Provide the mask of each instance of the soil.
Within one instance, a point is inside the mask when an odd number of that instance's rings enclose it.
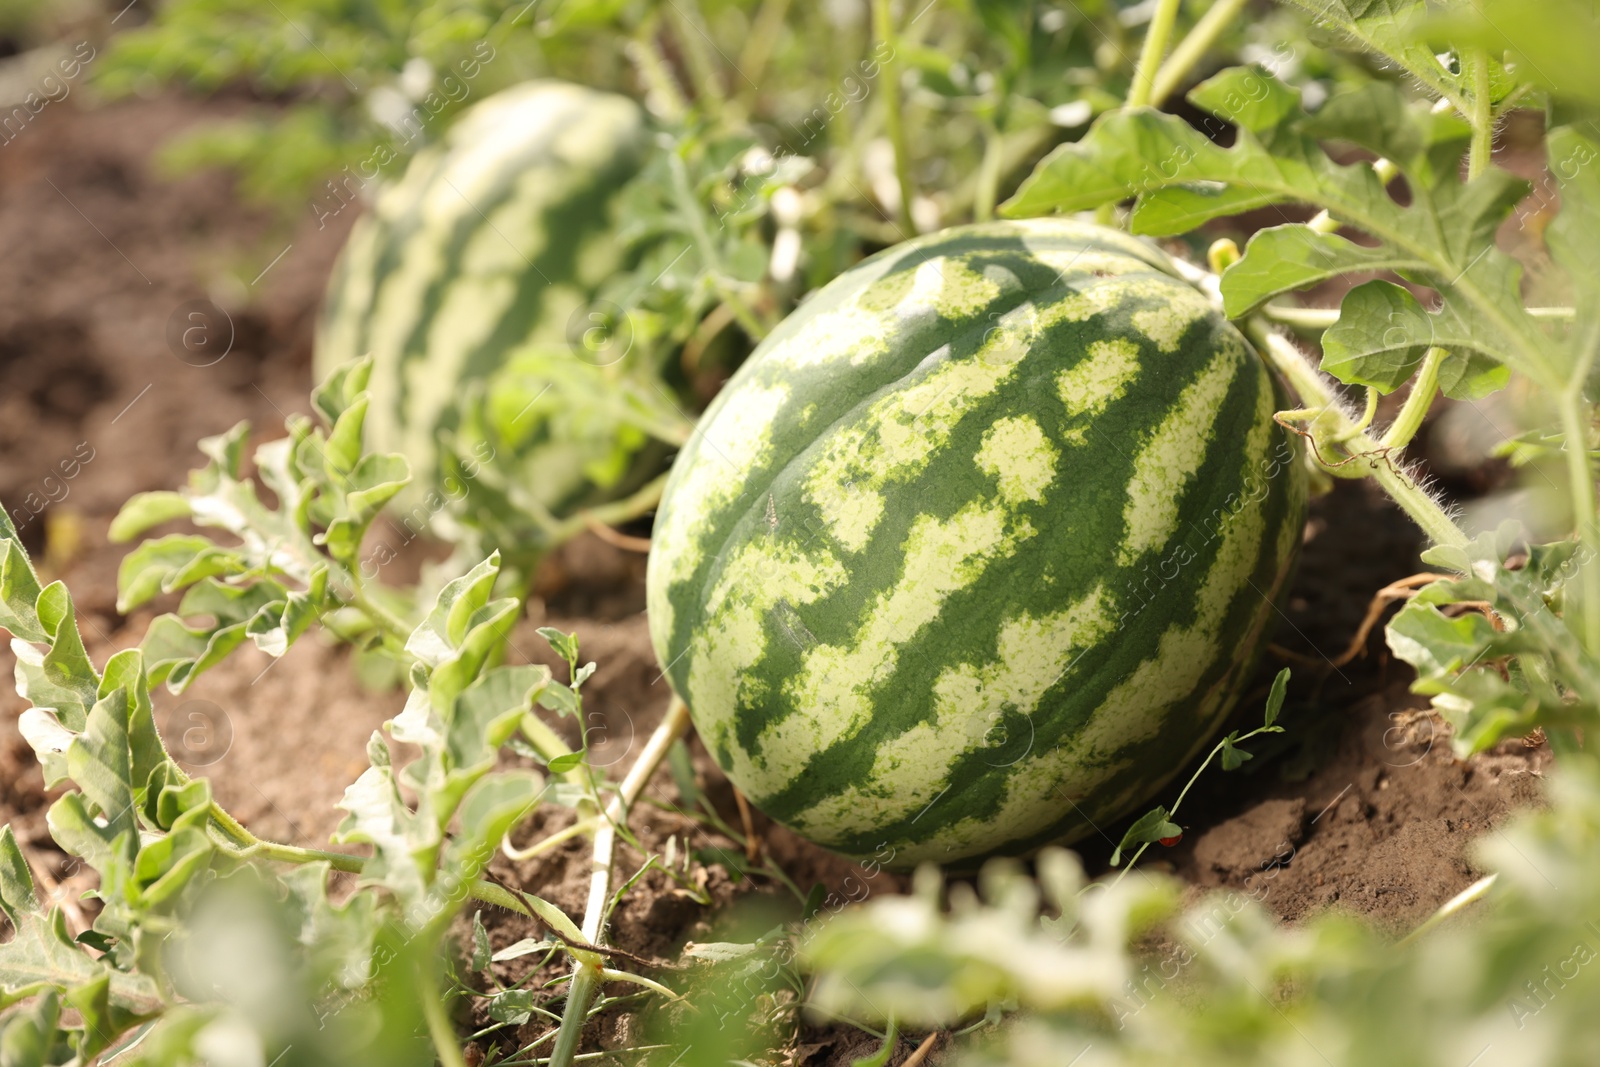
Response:
[[[309,210],[293,227],[244,206],[221,175],[166,178],[151,164],[152,149],[191,123],[228,113],[229,103],[164,97],[86,111],[57,105],[0,153],[0,494],[48,576],[65,578],[78,600],[86,642],[96,662],[138,641],[152,613],[122,619],[115,610],[115,572],[126,547],[107,543],[108,520],[132,492],[177,486],[199,459],[194,442],[246,418],[268,436],[279,435],[285,413],[308,410],[312,317],[353,211],[318,229]],[[1519,808],[1539,802],[1538,779],[1550,756],[1543,744],[1516,742],[1465,763],[1453,758],[1444,726],[1407,691],[1409,669],[1389,658],[1378,627],[1355,659],[1335,667],[1377,588],[1419,570],[1418,539],[1402,516],[1363,483],[1344,482],[1314,504],[1302,563],[1272,648],[1239,712],[1241,724],[1257,718],[1273,673],[1286,662],[1295,669],[1284,734],[1237,773],[1208,772],[1180,813],[1185,838],[1171,850],[1153,849],[1145,864],[1174,872],[1194,888],[1249,891],[1287,921],[1333,905],[1397,930],[1414,924],[1477,877],[1469,845]],[[397,692],[370,692],[357,681],[344,649],[304,639],[279,663],[249,648],[212,671],[183,698],[156,693],[157,714],[173,733],[201,726],[186,755],[212,778],[220,801],[261,835],[322,846],[339,819],[334,802],[365,766],[365,740],[402,706]],[[514,659],[551,661],[535,626],[573,629],[600,669],[586,689],[597,762],[625,769],[667,702],[643,621],[642,559],[585,536],[550,561],[513,641]],[[0,823],[12,822],[43,882],[70,901],[88,885],[68,873],[43,824],[47,798],[33,757],[15,728],[21,701],[7,689],[0,697]],[[657,871],[637,884],[616,916],[614,945],[644,958],[671,957],[686,939],[707,939],[711,912]],[[493,873],[578,913],[587,888],[588,853],[577,840],[528,861],[498,860]],[[231,315],[233,343],[223,359],[204,367],[168,347],[168,321],[183,304],[211,299]],[[853,870],[845,863],[756,817],[755,824],[770,853],[796,883],[840,889]],[[729,849],[732,843],[671,810],[678,794],[663,773],[652,788],[662,807],[640,807],[634,827],[644,845],[660,850],[673,835],[692,849]],[[806,1025],[793,1052],[795,1064],[843,1063],[876,1050],[877,1040],[849,1028]],[[704,890],[717,904],[779,890],[704,864]],[[698,746],[692,747],[703,788],[727,821],[740,819],[732,792]],[[483,916],[496,950],[533,932],[523,921],[503,912]],[[633,1020],[614,1013],[597,1021],[591,1041],[610,1047],[636,1036]],[[571,820],[570,812],[547,808],[518,837],[527,841]],[[1079,844],[1091,870],[1105,869],[1111,837]],[[905,878],[882,872],[868,882],[872,892],[902,892]],[[921,1039],[904,1038],[893,1062],[901,1061]],[[619,867],[641,862],[625,847]]]

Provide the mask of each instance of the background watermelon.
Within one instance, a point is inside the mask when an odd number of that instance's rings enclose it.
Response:
[[[1209,738],[1231,707],[1298,548],[1307,492],[1294,441],[1271,418],[1284,399],[1247,341],[1152,248],[1125,235],[1076,222],[1046,220],[961,227],[896,246],[837,278],[788,318],[728,383],[675,463],[655,528],[648,589],[652,642],[707,746],[735,783],[767,813],[822,845],[899,864],[1023,851],[1105,826],[1157,791]]]
[[[625,263],[612,218],[617,193],[641,167],[648,133],[640,108],[625,97],[554,81],[533,81],[502,91],[465,110],[440,143],[420,153],[355,226],[330,283],[315,353],[319,380],[339,364],[370,353],[374,359],[367,426],[371,448],[406,454],[418,478],[399,506],[410,532],[452,516],[492,528],[492,540],[507,548],[537,549],[550,517],[627,489],[646,433],[618,417],[619,405],[600,404],[629,370],[626,348],[584,345],[605,313],[590,306],[596,290]]]

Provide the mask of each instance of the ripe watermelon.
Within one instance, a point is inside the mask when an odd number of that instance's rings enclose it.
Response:
[[[772,817],[830,849],[900,865],[1025,852],[1109,826],[1160,789],[1208,740],[1233,704],[1299,547],[1307,491],[1295,440],[1272,421],[1283,395],[1247,341],[1155,249],[1118,232],[1069,220],[1040,220],[959,227],[890,248],[822,288],[763,343],[721,393],[676,461],[657,518],[647,584],[653,646],[709,750],[739,788]]]
[[[477,425],[455,449],[472,462],[464,488],[479,493],[473,508],[492,506],[516,529],[516,514],[560,512],[615,488],[645,436],[586,409],[574,412],[573,395],[602,393],[618,366],[580,351],[590,303],[599,287],[623,265],[623,251],[614,235],[612,208],[617,192],[642,166],[647,134],[641,109],[627,98],[556,81],[534,81],[497,93],[464,111],[440,143],[419,152],[396,183],[384,189],[353,230],[333,273],[318,334],[315,361],[319,381],[340,364],[370,353],[373,357],[367,430],[369,447],[406,454],[417,479],[401,506],[431,520],[441,486],[457,499],[464,486],[446,478],[457,469],[440,448],[469,417]]]

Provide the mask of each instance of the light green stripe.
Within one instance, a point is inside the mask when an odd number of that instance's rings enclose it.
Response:
[[[874,401],[857,421],[833,433],[825,442],[805,482],[806,499],[817,507],[830,533],[851,552],[865,548],[886,507],[883,490],[891,483],[912,480],[949,441],[952,432],[964,417],[1011,376],[1037,336],[1039,316],[1032,305],[1024,305],[1004,314],[975,357],[944,363],[917,382]]]
[[[741,703],[741,686],[757,684],[748,671],[767,651],[769,615],[780,605],[803,605],[813,602],[846,581],[847,571],[825,550],[806,555],[790,544],[770,537],[746,543],[728,562],[717,585],[708,593],[704,622],[691,641],[688,688],[696,714],[696,726],[709,746],[716,748],[726,743],[738,761],[743,749],[733,740],[734,712]],[[658,624],[654,607],[650,611],[652,628]]]
[[[726,403],[713,419],[702,420],[697,431],[697,462],[675,465],[673,483],[653,533],[650,566],[652,572],[647,605],[652,639],[657,649],[665,649],[673,630],[674,610],[667,593],[696,572],[705,552],[702,525],[707,516],[715,515],[743,495],[750,472],[771,458],[773,424],[789,396],[789,387],[781,384],[767,387],[753,386],[739,391],[736,403]]]
[[[1117,616],[1115,599],[1099,585],[1089,595],[1059,613],[1037,617],[1024,612],[1000,626],[997,658],[981,667],[965,664],[945,670],[934,685],[932,721],[919,724],[880,746],[867,781],[813,806],[792,820],[801,832],[835,840],[900,821],[927,806],[946,789],[950,772],[960,758],[989,744],[988,732],[1008,707],[1031,716],[1045,693],[1061,679],[1077,655],[1113,631]]]
[[[1210,304],[1198,291],[1186,287],[1168,286],[1163,289],[1161,302],[1157,307],[1142,309],[1131,316],[1134,326],[1155,342],[1163,352],[1175,352],[1183,335],[1192,324],[1216,314]]]
[[[925,515],[914,523],[903,547],[904,565],[896,583],[876,596],[848,645],[820,645],[806,651],[801,672],[787,684],[785,693],[792,705],[805,711],[783,717],[762,730],[758,740],[759,763],[736,752],[731,776],[756,797],[775,794],[801,773],[813,755],[857,733],[870,720],[875,704],[874,691],[887,682],[897,667],[901,648],[938,617],[949,595],[974,583],[994,560],[1011,555],[1018,543],[1036,533],[1025,520],[1013,520],[1009,508],[973,501],[946,521]],[[697,701],[703,695],[690,684]]]
[[[1012,506],[1039,500],[1044,490],[1054,479],[1059,454],[1034,419],[1026,415],[1000,418],[984,435],[976,460],[979,469],[996,479],[1001,500]]]
[[[1213,433],[1216,417],[1243,362],[1241,351],[1224,343],[1196,379],[1184,388],[1175,404],[1134,459],[1134,469],[1128,485],[1124,516],[1125,538],[1118,551],[1118,564],[1126,567],[1146,551],[1169,541],[1177,525],[1182,492],[1201,466]]]

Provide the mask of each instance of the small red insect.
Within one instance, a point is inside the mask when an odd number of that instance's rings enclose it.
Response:
[[[1169,847],[1175,846],[1181,841],[1183,836],[1181,832],[1176,835],[1168,837],[1159,838],[1159,843],[1164,846]]]

